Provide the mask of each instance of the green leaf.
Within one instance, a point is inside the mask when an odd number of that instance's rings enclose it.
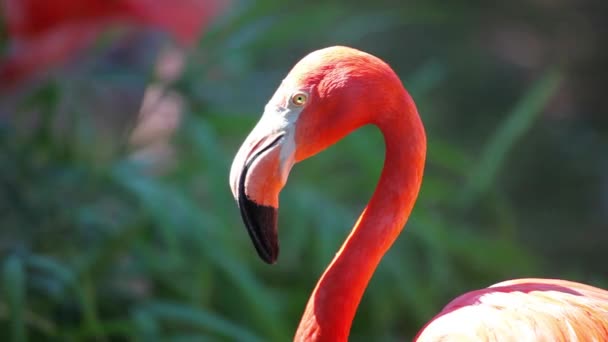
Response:
[[[173,322],[185,324],[227,338],[237,341],[263,341],[259,337],[236,324],[231,322],[220,316],[203,309],[177,303],[162,301],[154,301],[144,305],[141,310],[161,321]]]
[[[66,265],[56,260],[49,256],[37,255],[29,255],[26,261],[27,265],[33,269],[37,269],[46,273],[54,278],[59,280],[65,285],[71,287],[76,287],[76,277],[73,271]]]
[[[508,157],[509,151],[525,133],[529,131],[551,97],[557,89],[563,78],[561,70],[554,68],[545,73],[543,77],[536,81],[516,105],[497,130],[482,152],[479,161],[474,168],[462,194],[461,206],[467,208],[490,188]]]
[[[12,255],[5,261],[3,269],[3,279],[5,296],[8,303],[10,314],[11,335],[11,340],[15,342],[27,341],[24,314],[26,305],[25,300],[26,277],[23,262],[18,256]]]

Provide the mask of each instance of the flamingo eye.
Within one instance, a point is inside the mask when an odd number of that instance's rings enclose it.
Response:
[[[302,106],[307,103],[308,96],[306,93],[302,92],[296,92],[291,98],[291,102],[296,106]]]

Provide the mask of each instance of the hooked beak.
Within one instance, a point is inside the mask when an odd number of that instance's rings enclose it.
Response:
[[[230,184],[234,198],[237,202],[241,215],[251,239],[259,256],[267,263],[272,264],[276,262],[279,253],[278,232],[278,200],[279,194],[285,183],[293,162],[293,152],[289,141],[293,142],[293,135],[289,127],[276,127],[263,117],[247,138],[239,150],[232,164],[230,176]]]

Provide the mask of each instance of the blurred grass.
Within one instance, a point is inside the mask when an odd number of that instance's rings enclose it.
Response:
[[[24,312],[26,307],[24,291],[26,286],[25,281],[25,276],[22,263],[20,259],[15,257],[11,257],[6,260],[4,264],[3,280],[4,286],[3,286],[8,304],[8,308],[10,313],[11,339],[15,341],[26,341],[26,332],[24,318]]]
[[[525,97],[520,100],[506,117],[504,121],[483,150],[476,168],[473,171],[462,193],[462,198],[461,202],[464,207],[470,207],[473,201],[477,200],[479,196],[488,191],[489,187],[493,184],[499,170],[505,161],[513,145],[529,130],[544,108],[551,97],[555,95],[556,90],[563,79],[563,73],[555,67],[545,73],[528,91]]]
[[[531,155],[536,152],[528,143],[566,71],[553,68],[530,81],[505,72],[505,63],[490,58],[481,47],[459,38],[487,27],[462,8],[419,3],[394,8],[381,1],[374,5],[328,2],[294,11],[283,1],[241,1],[216,23],[191,53],[183,76],[171,87],[185,98],[184,119],[170,141],[172,156],[159,173],[155,159],[140,158],[127,141],[130,125],[123,131],[99,129],[99,116],[109,122],[118,119],[110,113],[93,113],[96,105],[80,94],[116,87],[135,87],[150,75],[119,68],[85,70],[83,75],[52,78],[22,97],[3,100],[15,104],[16,111],[0,120],[0,244],[2,279],[0,294],[0,339],[5,340],[285,341],[291,338],[315,281],[337,250],[375,187],[383,160],[382,137],[374,127],[363,128],[320,155],[295,167],[281,198],[280,230],[282,250],[279,263],[271,268],[259,261],[244,229],[227,184],[229,165],[237,148],[258,119],[263,106],[290,67],[307,52],[331,44],[350,44],[383,57],[394,67],[417,102],[429,136],[428,163],[421,195],[405,231],[381,263],[360,306],[353,328],[351,341],[390,341],[408,339],[450,299],[467,290],[518,276],[568,274],[575,266],[554,274],[546,264],[562,265],[562,260],[544,260],[529,244],[523,245],[519,225],[530,217],[521,217],[517,201],[504,188],[504,177],[519,161],[518,146],[524,145]],[[549,224],[534,228],[551,235],[555,228]],[[475,134],[475,122],[482,122],[484,135]],[[113,48],[110,41],[99,50]],[[463,68],[469,77],[458,77]],[[592,277],[601,282],[606,274]]]

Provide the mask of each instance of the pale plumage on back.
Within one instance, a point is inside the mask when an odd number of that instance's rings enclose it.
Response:
[[[467,293],[457,298],[450,303],[420,332],[417,341],[422,342],[455,341],[506,341],[540,341],[560,342],[589,341],[608,341],[608,292],[588,285],[556,279],[519,279],[500,283],[487,288]]]

